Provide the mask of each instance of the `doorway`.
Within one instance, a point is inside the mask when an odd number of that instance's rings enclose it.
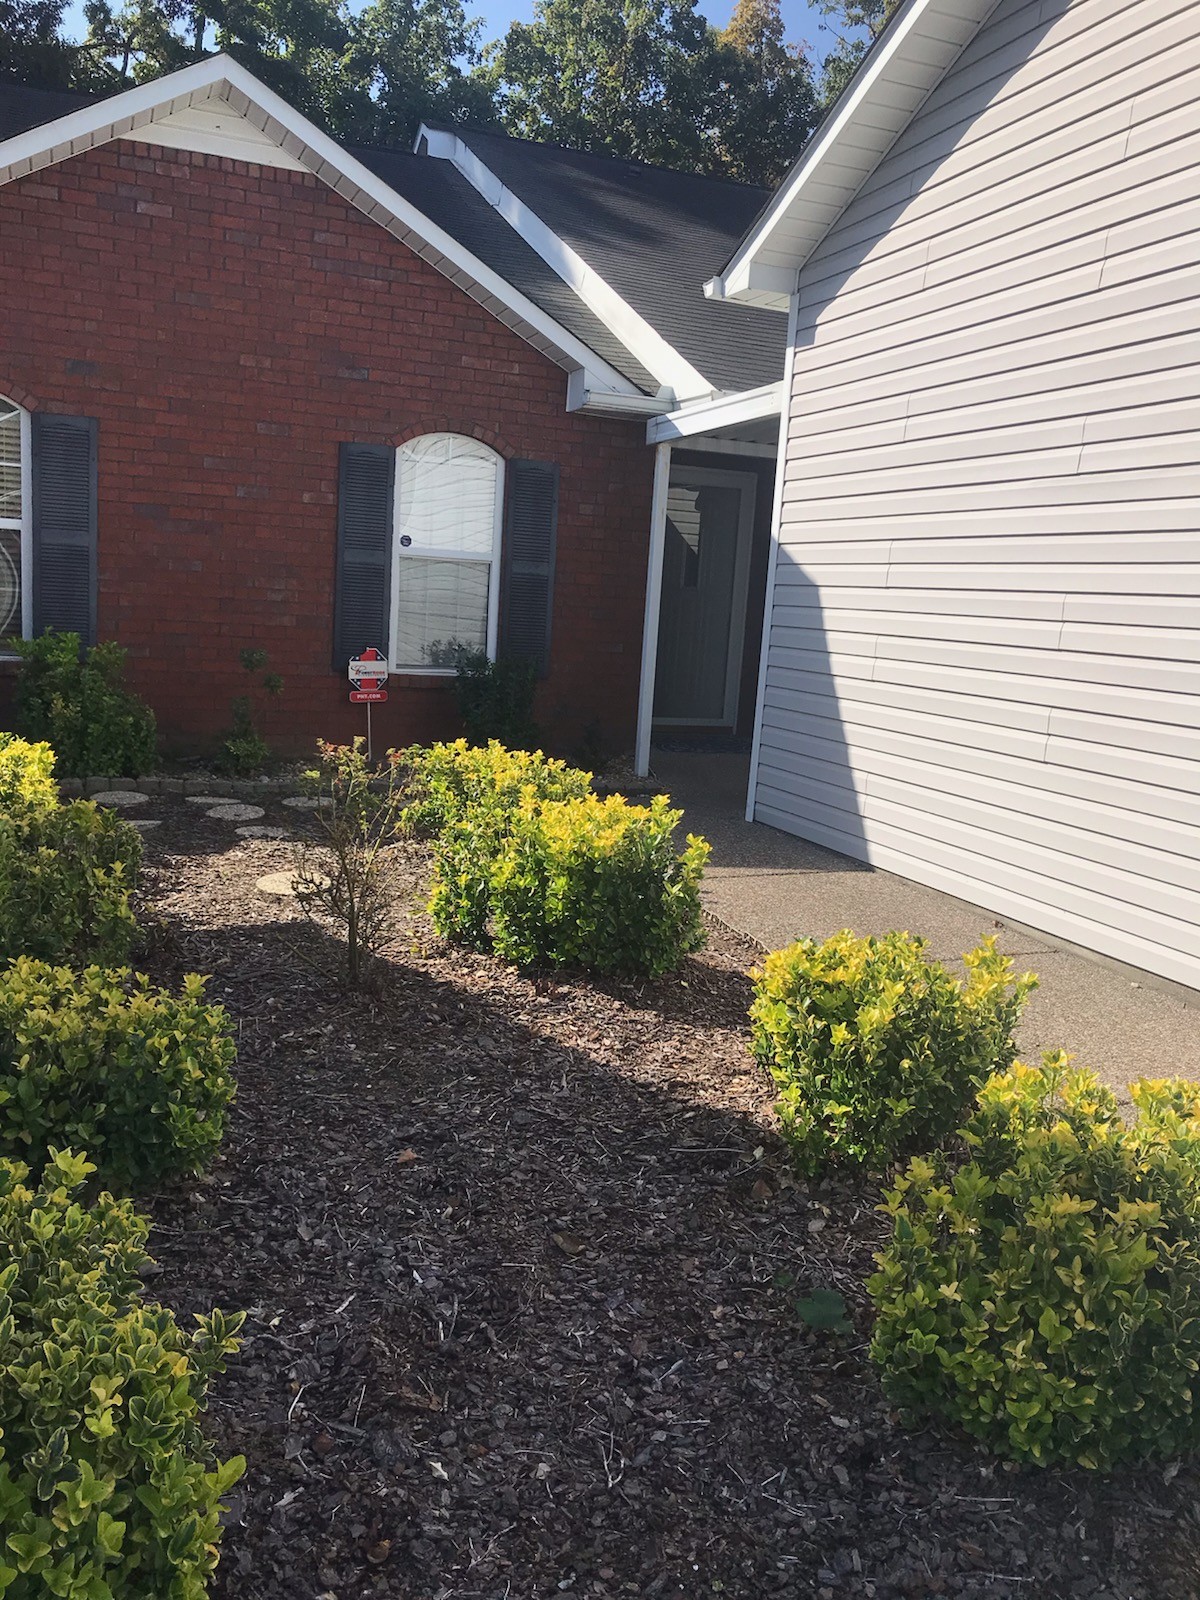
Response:
[[[672,469],[667,501],[653,714],[656,726],[733,728],[737,721],[743,654],[747,595],[757,479],[753,473],[680,465]]]

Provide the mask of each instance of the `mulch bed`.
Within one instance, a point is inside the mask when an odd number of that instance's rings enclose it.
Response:
[[[350,998],[314,970],[335,952],[292,906],[255,894],[256,879],[292,863],[289,845],[232,839],[230,827],[165,800],[146,842],[148,911],[160,919],[144,964],[159,982],[201,969],[240,1026],[239,1095],[221,1162],[204,1181],[153,1197],[154,1292],[185,1315],[215,1305],[248,1309],[244,1350],[214,1387],[209,1426],[221,1453],[244,1453],[249,1471],[234,1494],[215,1594],[223,1600],[360,1600],[540,1600],[544,1597],[964,1596],[979,1600],[1193,1600],[1199,1591],[1195,1473],[1149,1470],[1110,1477],[1009,1469],[954,1439],[899,1427],[864,1357],[869,1315],[860,1285],[882,1233],[871,1184],[794,1182],[771,1130],[770,1096],[747,1056],[745,1018],[754,948],[714,923],[707,951],[659,983],[528,977],[437,942],[419,910],[424,861],[414,850],[398,873],[410,906],[375,999]],[[855,1333],[814,1333],[795,1314],[796,1297],[818,1287],[844,1293]]]

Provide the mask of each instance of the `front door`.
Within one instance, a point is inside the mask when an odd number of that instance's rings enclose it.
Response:
[[[733,726],[737,721],[751,536],[756,480],[753,474],[680,466],[673,468],[668,495],[653,718],[659,724]]]

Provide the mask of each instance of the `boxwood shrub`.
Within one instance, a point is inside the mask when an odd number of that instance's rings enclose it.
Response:
[[[0,975],[0,1153],[40,1164],[52,1148],[68,1144],[89,1150],[106,1180],[125,1190],[155,1183],[172,1174],[198,1172],[213,1158],[222,1137],[226,1110],[233,1097],[234,1045],[226,1012],[204,1001],[204,979],[188,976],[179,995],[151,988],[145,978],[95,967],[78,972],[22,957]]]
[[[1058,1053],[1036,1068],[1019,1064],[988,1082],[964,1131],[972,1159],[956,1169],[945,1156],[914,1159],[886,1200],[894,1231],[868,1287],[878,1311],[871,1352],[889,1394],[907,1413],[945,1418],[1004,1454],[1036,1463],[1068,1462],[1095,1469],[1142,1457],[1168,1458],[1200,1446],[1200,1084],[1158,1080],[1134,1084],[1135,1119],[1126,1125],[1110,1092]]]
[[[58,807],[58,789],[54,777],[55,754],[48,744],[31,742],[8,733],[0,733],[0,815],[16,816],[45,813]]]
[[[49,632],[33,639],[11,641],[23,660],[17,690],[17,710],[22,732],[32,739],[47,741],[55,750],[61,774],[69,778],[105,774],[137,777],[153,770],[156,760],[156,725],[153,711],[123,685],[126,651],[110,640],[84,650],[78,634]]]
[[[35,1188],[24,1164],[0,1160],[0,1569],[0,1591],[7,1600],[43,1600],[48,1595],[90,1600],[202,1600],[218,1558],[220,1499],[245,1469],[241,1458],[215,1462],[197,1421],[210,1382],[235,1350],[242,1318],[215,1311],[185,1333],[166,1308],[142,1301],[140,1280],[148,1223],[106,1193],[87,1206],[77,1196],[92,1167],[82,1155],[55,1152]]]
[[[991,1073],[1011,1065],[1015,1051],[1012,1032],[1034,977],[1014,978],[1009,960],[996,951],[994,936],[964,957],[968,975],[964,982],[928,957],[925,942],[904,932],[864,938],[845,929],[823,942],[809,937],[769,955],[755,973],[756,991],[751,1009],[752,1049],[780,1089],[777,1112],[800,1168],[814,1174],[832,1160],[882,1169],[899,1156],[936,1145],[954,1130],[978,1087]]]
[[[523,795],[530,794],[541,801],[579,799],[591,793],[591,774],[537,752],[510,750],[494,739],[483,746],[471,746],[464,738],[455,742],[411,747],[402,753],[408,799],[400,819],[402,829],[419,837],[433,837],[466,819],[469,814],[490,816],[499,830],[515,811]]]
[[[84,800],[60,806],[0,809],[0,963],[25,953],[45,960],[118,964],[127,958],[137,933],[137,922],[129,900],[142,856],[138,831],[115,814]]]

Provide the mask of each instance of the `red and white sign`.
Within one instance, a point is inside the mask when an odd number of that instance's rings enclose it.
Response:
[[[352,685],[350,699],[352,703],[374,703],[388,698],[384,688],[388,675],[386,660],[382,653],[374,647],[369,647],[348,662],[348,676]]]

